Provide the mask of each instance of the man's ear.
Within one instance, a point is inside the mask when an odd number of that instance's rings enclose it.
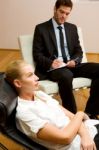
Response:
[[[16,79],[14,81],[14,85],[18,88],[22,87],[21,86],[21,84],[20,80]]]

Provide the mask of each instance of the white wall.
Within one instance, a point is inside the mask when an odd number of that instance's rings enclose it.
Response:
[[[17,39],[19,35],[24,34],[32,34],[35,26],[36,24],[40,23],[49,19],[53,16],[53,8],[55,1],[55,0],[9,0],[0,0],[0,48],[14,49],[18,49],[19,48]],[[74,7],[72,11],[68,21],[69,21],[78,25],[82,27],[84,37],[84,41],[87,52],[98,52],[99,54],[98,48],[99,50],[99,41],[98,43],[99,35],[99,21],[98,17],[99,11],[99,2],[76,2],[78,3],[74,3]]]
[[[86,46],[86,51],[91,52],[95,52],[99,53],[99,21],[98,17],[99,11],[99,1],[97,2],[94,1],[90,2],[79,2],[74,4],[74,9],[73,7],[72,13],[70,18],[70,22],[71,21],[79,26],[81,26],[83,31],[84,40],[85,48]]]

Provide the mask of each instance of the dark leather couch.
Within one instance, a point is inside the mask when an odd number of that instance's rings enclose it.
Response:
[[[4,73],[0,73],[0,132],[2,133],[11,139],[17,142],[18,143],[19,143],[29,150],[47,150],[46,148],[34,142],[16,128],[15,119],[16,108],[17,102],[17,95],[15,91],[12,87],[4,78]]]

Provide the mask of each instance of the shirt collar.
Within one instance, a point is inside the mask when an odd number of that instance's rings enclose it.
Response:
[[[55,20],[56,19],[52,18],[52,22],[55,29],[57,29],[58,25],[59,26]],[[61,29],[64,29],[64,24],[59,25],[63,28]]]

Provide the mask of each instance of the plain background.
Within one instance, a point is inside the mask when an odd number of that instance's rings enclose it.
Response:
[[[1,48],[6,49],[19,49],[18,42],[18,36],[20,35],[29,34],[33,34],[34,29],[36,24],[43,22],[50,19],[53,15],[53,9],[55,1],[56,0],[0,0],[0,50]],[[69,17],[68,21],[73,23],[79,26],[81,26],[83,32],[84,42],[85,47],[87,52],[94,52],[99,53],[99,6],[99,1],[85,1],[87,2],[81,1],[83,2],[74,2],[74,6],[72,11]]]

